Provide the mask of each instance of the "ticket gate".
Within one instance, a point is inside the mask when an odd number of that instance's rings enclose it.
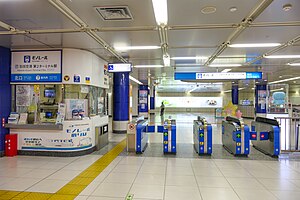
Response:
[[[164,154],[170,153],[171,154],[176,154],[176,149],[177,151],[176,144],[176,122],[177,121],[168,119],[164,121],[163,132],[163,150]]]
[[[206,119],[199,116],[197,120],[194,120],[193,127],[193,134],[194,148],[196,152],[200,155],[211,155],[212,153],[212,127],[206,120]]]
[[[257,117],[255,121],[252,121],[251,126],[250,138],[252,141],[253,147],[262,152],[266,154],[277,158],[280,153],[280,129],[279,124],[276,119],[271,119],[259,117]]]
[[[243,121],[237,118],[231,117],[226,117],[226,120],[223,120],[222,125],[222,139],[223,147],[228,151],[234,155],[237,156],[247,156],[250,152],[250,134],[249,127],[243,123]]]
[[[135,152],[138,154],[143,153],[145,150],[147,146],[148,139],[148,135],[146,134],[148,122],[147,120],[139,119],[138,120],[134,122],[130,122],[128,125],[127,132],[127,151],[131,152]]]

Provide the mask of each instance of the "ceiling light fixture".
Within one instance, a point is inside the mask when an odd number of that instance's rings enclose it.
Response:
[[[115,49],[119,51],[128,50],[148,50],[155,49],[159,49],[162,47],[158,46],[122,46],[124,47],[120,46],[118,47],[114,47]]]
[[[292,5],[288,3],[288,4],[283,5],[283,8],[282,6],[283,11],[287,11],[286,12],[290,10],[291,10],[292,6]]]
[[[135,78],[131,76],[129,76],[129,79],[135,82],[140,85],[142,85],[144,84]]]
[[[229,10],[231,12],[236,12],[238,10],[237,7],[230,7]]]
[[[196,90],[197,88],[198,90],[198,87],[194,87],[194,88],[186,92],[189,93],[190,93]]]
[[[205,14],[211,14],[216,12],[216,7],[212,6],[206,6],[208,7],[203,7],[201,10],[202,13]]]
[[[163,58],[164,66],[169,67],[171,64],[170,56],[167,54],[162,56],[164,57]]]
[[[163,67],[163,65],[134,65],[135,68],[159,68]]]
[[[233,69],[225,69],[220,72],[222,73],[226,73],[232,70]]]
[[[267,56],[263,56],[266,58],[274,59],[278,59],[282,58],[283,59],[296,58],[300,58],[300,55],[271,55]]]
[[[228,45],[229,47],[236,48],[252,48],[257,47],[255,48],[262,47],[274,47],[282,45],[279,43],[246,43],[244,44],[234,44]]]
[[[212,64],[207,66],[211,67],[239,67],[243,65],[240,64]]]
[[[209,58],[207,57],[197,56],[195,57],[173,57],[170,59],[175,60],[203,60]]]
[[[154,11],[156,21],[158,25],[167,25],[168,21],[168,13],[167,4],[167,0],[152,0],[152,3]]]
[[[296,77],[295,77],[287,79],[280,80],[276,81],[270,82],[267,84],[272,84],[284,82],[295,80],[300,79],[300,76]]]
[[[288,65],[293,66],[300,66],[300,63],[288,63]]]

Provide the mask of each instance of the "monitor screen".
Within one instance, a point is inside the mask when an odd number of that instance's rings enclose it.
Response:
[[[44,97],[51,98],[55,98],[55,89],[45,89],[44,92]]]

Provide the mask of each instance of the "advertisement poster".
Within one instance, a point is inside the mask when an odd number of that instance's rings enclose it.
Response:
[[[162,101],[163,103],[164,101],[165,107],[168,107],[187,108],[222,108],[223,106],[223,101],[222,97],[156,97],[155,99],[155,103],[156,107],[160,107]]]
[[[11,82],[62,82],[62,76],[61,72],[62,70],[62,66],[61,59],[62,55],[61,51],[22,51],[18,52],[12,52],[11,67]]]
[[[259,105],[261,110],[265,110],[266,108],[266,103],[267,91],[265,90],[258,90],[258,105]]]
[[[63,151],[65,150],[70,151],[79,150],[92,147],[92,139],[91,137],[92,133],[90,128],[91,124],[87,122],[82,122],[78,123],[69,124],[64,127],[63,134],[61,133],[44,134],[32,133],[25,136],[20,133],[21,141],[19,144],[22,150],[44,150],[51,151],[51,150],[55,151],[59,150]]]
[[[86,99],[65,99],[66,107],[66,119],[81,119],[85,117],[88,112],[87,113],[88,105],[88,100]]]
[[[142,104],[147,104],[148,95],[148,91],[146,90],[139,90],[139,103]]]
[[[30,100],[31,94],[31,86],[29,85],[17,85],[16,88],[16,106],[29,106],[30,104],[31,98]]]

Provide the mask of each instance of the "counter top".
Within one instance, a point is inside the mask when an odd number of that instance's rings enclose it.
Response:
[[[63,125],[49,124],[5,124],[4,128],[19,129],[27,129],[44,130],[63,130]]]

